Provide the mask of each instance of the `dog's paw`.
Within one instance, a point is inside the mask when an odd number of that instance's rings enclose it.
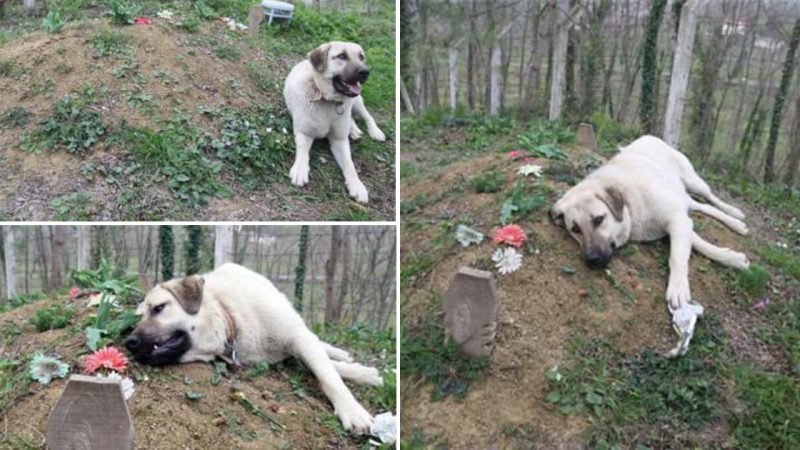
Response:
[[[368,192],[366,188],[360,180],[356,180],[356,181],[348,184],[349,195],[357,201],[361,203],[368,203],[369,199],[368,196]]]
[[[364,367],[364,372],[361,377],[362,384],[374,386],[383,386],[383,379],[380,375],[380,372],[376,368],[368,367]]]
[[[386,138],[385,134],[376,126],[377,127],[369,127],[368,130],[369,136],[374,140],[379,142],[383,142],[387,139]]]
[[[730,211],[726,211],[732,216],[736,218],[736,219],[743,220],[746,218],[746,215],[739,209],[735,207],[729,205]]]
[[[349,136],[351,140],[359,140],[363,137],[363,133],[361,129],[357,127],[354,123],[351,127],[350,131]]]
[[[735,220],[732,224],[732,229],[736,232],[741,235],[747,235],[749,231],[747,226],[744,222],[739,220]]]
[[[299,187],[306,185],[309,181],[309,173],[310,169],[308,164],[299,164],[295,163],[292,167],[290,171],[290,177],[293,184]]]
[[[342,424],[343,428],[355,434],[365,434],[369,432],[373,422],[373,417],[356,401],[354,400],[346,406],[336,409],[336,413]]]
[[[732,251],[728,258],[728,262],[730,266],[741,270],[747,270],[750,266],[750,262],[746,255],[742,253]]]
[[[690,302],[691,298],[690,288],[687,280],[676,281],[670,280],[667,290],[666,297],[671,311],[678,309]]]

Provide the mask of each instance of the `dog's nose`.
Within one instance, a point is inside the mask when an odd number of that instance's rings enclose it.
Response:
[[[138,349],[140,345],[140,340],[137,336],[133,335],[131,335],[125,340],[124,344],[127,349],[131,351],[134,351]]]
[[[588,266],[593,269],[597,269],[606,267],[610,259],[610,258],[600,253],[590,253],[585,256],[585,261]]]
[[[359,80],[362,82],[366,81],[370,73],[369,69],[362,69],[358,71]]]

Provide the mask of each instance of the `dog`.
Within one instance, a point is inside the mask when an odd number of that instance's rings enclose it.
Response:
[[[360,139],[363,133],[355,123],[354,116],[362,118],[366,123],[369,136],[379,142],[385,141],[385,136],[365,107],[361,94],[362,84],[366,82],[370,72],[367,65],[364,51],[359,44],[344,42],[330,42],[320,46],[309,53],[306,59],[294,66],[285,80],[284,93],[285,102],[292,117],[296,148],[295,160],[290,172],[292,183],[297,186],[305,186],[309,181],[309,156],[314,139],[328,138],[334,157],[343,173],[349,194],[359,202],[368,203],[368,191],[359,178],[352,160],[349,138]]]
[[[689,212],[699,212],[715,219],[741,235],[747,235],[748,229],[744,222],[745,215],[738,209],[717,198],[703,179],[698,176],[687,157],[658,138],[651,136],[642,136],[623,149],[607,163],[591,173],[582,181],[566,192],[551,208],[550,214],[557,225],[566,228],[582,249],[586,264],[591,268],[605,268],[616,250],[629,241],[651,241],[670,236],[669,276],[666,296],[670,310],[674,311],[688,304],[691,298],[688,274],[688,265],[692,249],[721,264],[739,269],[747,269],[750,264],[745,254],[711,244],[694,232]],[[697,202],[690,194],[706,199],[710,204]]]
[[[138,362],[151,365],[162,365],[195,361],[211,361],[218,357],[230,363],[248,365],[264,361],[275,363],[292,356],[299,358],[319,380],[322,390],[334,406],[335,411],[345,429],[358,433],[368,432],[374,419],[357,400],[343,382],[343,378],[362,384],[380,386],[383,382],[377,369],[354,363],[347,352],[323,342],[309,330],[288,299],[266,278],[244,267],[234,264],[225,264],[209,273],[174,279],[160,284],[151,289],[137,309],[142,318],[124,344]]]

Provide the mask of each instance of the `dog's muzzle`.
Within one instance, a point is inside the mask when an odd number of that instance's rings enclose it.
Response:
[[[606,267],[609,263],[612,258],[613,253],[590,252],[585,255],[585,261],[588,267],[592,269],[602,269]]]
[[[157,339],[148,337],[135,331],[124,342],[125,347],[133,354],[136,361],[145,364],[157,366],[171,364],[179,362],[180,358],[191,348],[191,339],[187,332],[183,330],[175,330],[164,339]]]

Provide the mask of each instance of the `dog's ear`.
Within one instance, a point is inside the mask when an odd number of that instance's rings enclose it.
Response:
[[[310,52],[307,57],[316,71],[321,73],[325,71],[327,65],[328,53],[330,48],[330,44],[323,44]]]
[[[550,210],[550,214],[552,221],[553,219],[554,224],[560,227],[564,227],[564,214],[560,206],[560,202],[557,202]]]
[[[624,195],[620,189],[609,185],[602,194],[598,194],[597,197],[607,205],[613,216],[617,221],[621,221],[623,218],[623,211],[626,204]]]
[[[173,295],[184,310],[189,314],[194,315],[199,311],[202,301],[203,294],[204,280],[201,275],[192,275],[179,280],[173,280],[163,284],[163,287]]]

